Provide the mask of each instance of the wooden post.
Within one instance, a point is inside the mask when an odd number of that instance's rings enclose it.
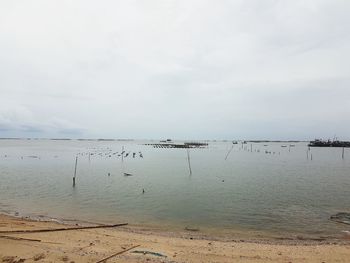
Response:
[[[229,150],[225,158],[226,161],[228,157],[234,146],[233,144],[230,150]]]
[[[77,166],[78,156],[76,156],[75,164],[75,168],[73,180],[73,187],[75,187],[76,181],[76,176]]]
[[[121,153],[122,157],[122,161],[123,163],[124,150],[124,146],[122,146],[122,155]]]
[[[342,149],[342,159],[344,159],[344,146]]]
[[[189,168],[190,175],[192,175],[191,165],[190,160],[189,149],[187,149],[187,156]]]
[[[251,147],[251,153],[252,151],[252,144],[250,145]]]

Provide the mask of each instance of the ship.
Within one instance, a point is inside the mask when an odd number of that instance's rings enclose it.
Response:
[[[349,148],[350,146],[350,142],[348,141],[342,141],[336,140],[330,141],[332,140],[327,140],[315,139],[314,141],[310,141],[310,144],[309,142],[308,146],[313,147],[345,147]]]

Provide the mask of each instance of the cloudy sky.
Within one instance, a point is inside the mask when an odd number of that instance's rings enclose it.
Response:
[[[316,137],[331,138],[335,135],[344,140],[350,137],[350,1],[346,0],[210,0],[146,0],[110,1],[66,0],[0,1],[0,137],[144,138],[205,139],[312,139]]]

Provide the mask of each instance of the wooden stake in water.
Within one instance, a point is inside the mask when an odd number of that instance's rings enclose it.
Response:
[[[234,146],[233,144],[230,150],[229,150],[225,158],[226,161],[228,157]]]
[[[78,156],[76,156],[75,164],[75,168],[73,180],[73,187],[75,187],[76,180],[76,176],[77,166]]]
[[[344,146],[342,149],[342,159],[344,159]]]
[[[124,146],[122,146],[122,154],[121,155],[122,161],[123,163],[124,150]]]
[[[251,153],[252,151],[252,144],[250,145],[251,147]]]
[[[190,160],[189,149],[187,149],[187,156],[189,168],[190,176],[192,173]]]

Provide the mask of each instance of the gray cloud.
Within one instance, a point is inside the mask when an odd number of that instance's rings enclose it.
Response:
[[[350,2],[343,0],[297,1],[274,1],[244,0],[212,2],[195,0],[187,1],[164,0],[160,1],[93,1],[42,1],[0,2],[0,136],[16,135],[45,137],[62,136],[80,137],[149,138],[169,137],[178,138],[227,138],[310,139],[314,137],[331,137],[335,134],[344,139],[350,139],[350,94],[349,90],[350,78],[348,63],[350,56]]]

